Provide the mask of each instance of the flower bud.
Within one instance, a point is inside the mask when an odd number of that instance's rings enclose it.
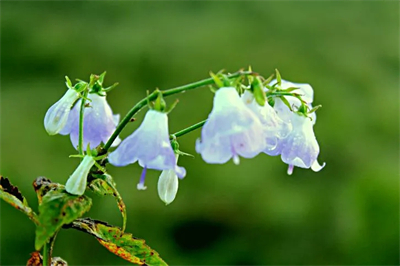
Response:
[[[158,192],[160,199],[168,205],[169,204],[175,199],[178,189],[178,178],[174,170],[170,169],[171,170],[163,170],[161,174],[158,181]]]
[[[76,169],[74,172],[67,181],[66,185],[65,186],[67,192],[71,194],[78,195],[83,195],[85,191],[87,182],[87,177],[91,168],[94,165],[95,161],[92,156],[86,155],[80,164]]]
[[[70,111],[76,101],[79,97],[79,94],[73,89],[69,89],[58,102],[57,102],[49,108],[45,116],[44,123],[45,128],[49,135],[54,135],[60,132],[66,124],[67,122]]]

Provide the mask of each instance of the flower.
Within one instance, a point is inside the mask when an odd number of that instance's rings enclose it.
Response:
[[[101,96],[95,93],[92,93],[87,96],[90,101],[88,101],[89,106],[84,108],[83,133],[83,149],[85,150],[89,143],[91,149],[97,147],[102,142],[106,143],[114,131],[119,121],[119,115],[113,115],[112,109],[108,104],[105,96]],[[77,148],[79,141],[79,120],[81,101],[80,99],[72,110],[68,117],[68,121],[64,127],[58,134],[66,135],[69,134],[72,143],[75,148]],[[113,142],[113,146],[117,145],[122,141],[118,138]]]
[[[264,106],[260,106],[255,100],[254,95],[250,91],[246,90],[241,97],[246,106],[253,111],[253,113],[257,116],[264,127],[266,138],[266,143],[269,144],[265,151],[268,151],[276,147],[278,143],[278,139],[286,137],[290,132],[292,128],[291,124],[284,121],[279,117],[273,107],[268,104],[268,102],[265,102]]]
[[[213,108],[206,122],[203,127],[201,134],[201,141],[197,139],[196,146],[196,151],[201,154],[203,160],[209,163],[221,164],[226,162],[232,157],[235,164],[239,164],[239,155],[246,158],[251,158],[256,156],[267,147],[263,126],[258,118],[243,102],[239,96],[235,88],[231,87],[223,87],[216,91],[213,104]]]
[[[284,121],[291,124],[292,130],[287,136],[278,139],[278,145],[273,149],[264,151],[271,156],[281,155],[282,161],[288,164],[288,175],[292,174],[294,166],[304,168],[310,168],[316,172],[321,170],[326,164],[320,165],[317,160],[320,149],[313,130],[313,126],[316,120],[316,116],[315,112],[311,113],[308,117],[291,111],[285,103],[280,99],[276,97],[275,102],[274,109],[279,117]],[[299,88],[293,92],[300,94],[303,100],[305,101],[308,108],[312,109],[313,95],[313,88],[308,84],[300,84],[282,80],[281,89],[287,89],[293,87]],[[301,104],[300,100],[294,97],[285,97],[292,107],[293,108],[299,108]],[[276,83],[273,80],[270,84]]]
[[[88,155],[85,155],[85,156],[80,164],[69,178],[66,183],[65,187],[67,192],[71,194],[78,195],[83,195],[85,191],[87,182],[87,177],[91,168],[94,165],[95,161],[93,157]]]
[[[79,98],[79,94],[76,90],[72,89],[68,89],[61,99],[51,106],[46,113],[44,120],[44,124],[45,128],[49,135],[54,135],[60,132],[64,127],[67,123],[70,112],[73,105]]]
[[[303,168],[310,168],[316,172],[320,171],[325,165],[325,162],[322,166],[318,163],[317,159],[320,149],[313,130],[313,125],[311,119],[295,113],[292,113],[291,121],[293,128],[292,132],[285,138],[281,140],[278,145],[279,146],[278,150],[280,151],[282,161],[289,165],[288,172],[289,176],[293,171],[293,167],[295,166]]]
[[[178,183],[178,178],[175,172],[176,171],[169,169],[171,170],[163,170],[161,174],[158,181],[158,193],[161,200],[167,204],[169,204],[175,199],[178,189],[179,181]]]
[[[108,159],[110,163],[116,166],[123,166],[137,162],[144,168],[138,185],[138,189],[145,189],[144,182],[147,169],[164,170],[173,170],[182,179],[186,174],[186,170],[182,167],[177,166],[175,155],[169,140],[168,123],[168,118],[166,113],[153,110],[148,110],[142,123],[136,131],[124,140],[122,142],[117,149],[108,156]]]
[[[158,193],[161,200],[167,205],[171,203],[175,198],[177,193],[179,184],[178,179],[178,177],[175,171],[176,170],[169,169],[171,170],[163,170],[158,180]],[[179,155],[176,155],[176,163],[178,160]]]

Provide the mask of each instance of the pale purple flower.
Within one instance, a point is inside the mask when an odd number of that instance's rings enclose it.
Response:
[[[313,130],[313,125],[315,124],[316,118],[315,112],[308,117],[293,112],[285,105],[281,99],[276,98],[275,101],[274,109],[280,118],[287,123],[290,123],[293,129],[285,138],[279,138],[277,146],[271,150],[267,150],[264,152],[272,156],[281,155],[282,161],[288,164],[288,174],[292,174],[294,166],[304,168],[310,168],[316,172],[322,169],[325,166],[325,162],[322,166],[318,163],[317,159],[320,149]],[[300,94],[302,98],[310,109],[312,109],[313,95],[313,88],[308,84],[302,84],[294,83],[282,80],[282,89],[286,89],[292,87],[297,87],[298,89],[291,92]],[[286,99],[295,111],[299,108],[301,104],[300,100],[294,97],[287,96]],[[271,84],[276,83],[273,80]]]
[[[267,147],[265,151],[269,151],[277,146],[279,139],[285,137],[289,134],[292,129],[291,124],[282,120],[277,114],[273,107],[266,102],[264,106],[260,106],[255,100],[254,95],[249,91],[247,90],[242,94],[241,98],[248,108],[252,110],[254,114],[258,117],[264,128],[266,139]]]
[[[304,168],[310,168],[316,172],[320,171],[325,165],[325,162],[322,166],[318,163],[317,159],[320,149],[313,130],[313,125],[311,119],[295,113],[292,113],[291,118],[293,129],[291,133],[284,139],[280,140],[279,145],[278,143],[282,161],[289,165],[288,174],[291,174],[294,166]]]
[[[74,172],[69,178],[66,183],[65,187],[67,192],[74,195],[83,195],[85,191],[87,183],[87,177],[91,168],[92,168],[95,163],[95,161],[93,157],[88,155],[86,155],[81,162]]]
[[[61,99],[51,106],[46,113],[44,120],[44,125],[46,130],[50,135],[54,135],[60,132],[64,127],[67,123],[70,112],[73,105],[79,98],[79,94],[76,90],[72,89],[68,89]]]
[[[91,100],[86,102],[88,106],[84,108],[83,139],[83,149],[85,150],[89,143],[91,149],[97,147],[101,142],[106,143],[114,131],[119,121],[119,115],[113,115],[112,109],[108,104],[105,96],[101,96],[95,93],[90,93],[87,98]],[[68,117],[68,121],[64,127],[58,134],[66,135],[69,134],[72,143],[75,148],[77,148],[79,141],[79,119],[81,100],[79,100],[75,105]],[[116,146],[122,141],[118,138],[114,141],[112,146]]]
[[[138,185],[138,189],[145,189],[144,183],[146,171],[146,169],[165,170],[172,170],[176,173],[178,177],[183,178],[186,174],[185,168],[177,166],[175,155],[170,142],[168,128],[168,119],[167,114],[154,110],[148,110],[142,123],[136,131],[124,140],[121,143],[117,149],[108,156],[108,159],[110,163],[116,166],[124,166],[135,163],[136,161],[144,168]]]
[[[214,97],[213,108],[206,122],[203,127],[201,134],[201,141],[197,139],[196,146],[196,151],[201,154],[203,160],[209,163],[221,164],[226,162],[232,158],[235,164],[239,164],[239,155],[246,158],[250,158],[254,157],[264,150],[267,146],[265,134],[263,127],[259,119],[242,101],[235,88],[231,87],[224,87],[217,90]]]

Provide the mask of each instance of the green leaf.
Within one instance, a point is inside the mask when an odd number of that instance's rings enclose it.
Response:
[[[167,265],[166,262],[161,259],[158,253],[145,244],[145,240],[139,239],[132,236],[132,234],[123,233],[119,228],[115,227],[101,221],[93,220],[89,218],[77,219],[68,227],[83,231],[96,237],[99,242],[111,252],[120,257],[132,263],[139,265],[155,265],[159,266],[163,265]]]
[[[0,198],[2,199],[18,210],[19,210],[28,216],[28,218],[34,222],[36,224],[38,223],[37,216],[35,212],[29,207],[27,201],[22,195],[18,188],[12,185],[8,179],[3,177],[4,176],[0,176]]]
[[[94,179],[90,182],[89,187],[92,191],[98,195],[102,196],[107,195],[112,195],[116,200],[123,219],[123,224],[122,231],[125,231],[127,219],[126,208],[126,206],[116,187],[116,185],[112,177],[113,176],[107,175],[109,174],[106,174],[102,175],[96,175]]]
[[[80,196],[71,195],[64,190],[52,190],[43,196],[42,202],[39,207],[39,224],[36,229],[36,233],[35,246],[36,250],[40,250],[43,245],[62,227],[62,225],[70,223],[81,216],[90,209],[92,203],[90,198],[84,195]]]

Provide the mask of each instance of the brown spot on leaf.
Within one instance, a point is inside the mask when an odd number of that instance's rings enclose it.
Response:
[[[19,200],[23,202],[24,199],[21,193],[18,188],[12,185],[8,179],[9,178],[5,178],[2,176],[0,176],[0,189],[14,196],[19,199]]]

